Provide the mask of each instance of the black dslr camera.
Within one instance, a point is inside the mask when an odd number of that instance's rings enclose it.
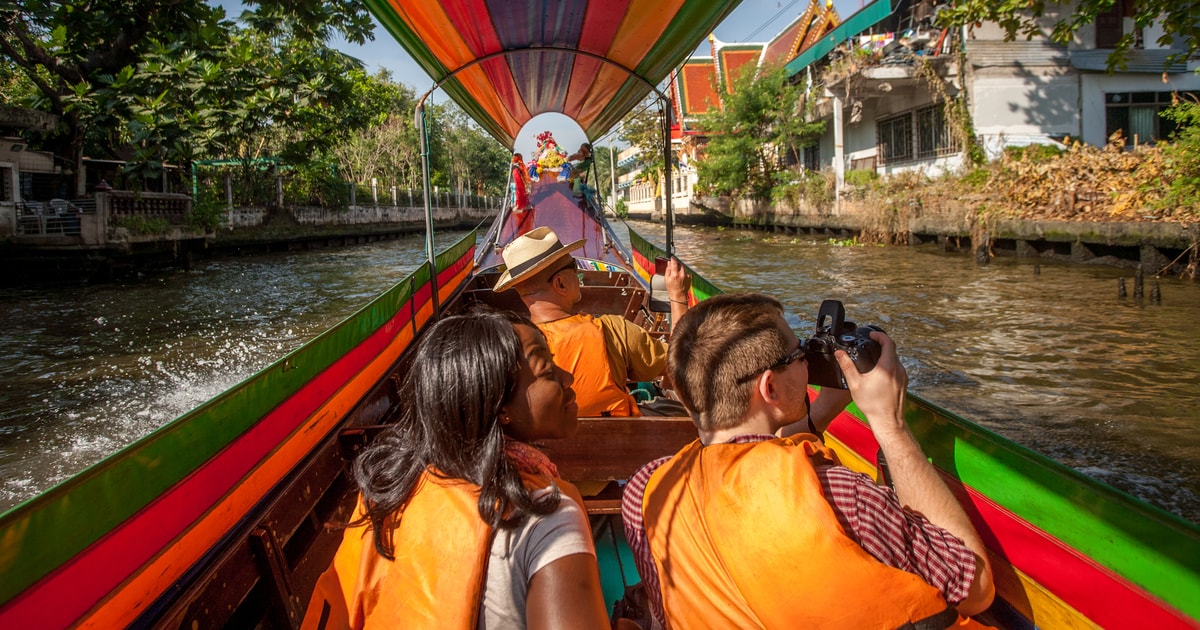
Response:
[[[846,321],[843,303],[837,300],[824,300],[820,306],[814,335],[807,343],[805,355],[809,365],[809,384],[840,389],[847,389],[843,373],[834,355],[836,349],[844,350],[854,362],[860,373],[866,373],[874,367],[881,353],[881,345],[869,337],[871,331],[884,332],[882,328],[871,325],[857,326],[854,322]]]

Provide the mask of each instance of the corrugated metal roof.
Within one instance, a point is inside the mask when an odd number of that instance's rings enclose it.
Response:
[[[1180,61],[1167,66],[1166,61],[1173,53],[1178,55],[1179,51],[1168,49],[1156,49],[1152,50],[1131,50],[1127,52],[1125,69],[1116,69],[1122,72],[1159,74],[1165,72],[1174,74],[1187,72],[1186,63]],[[1070,51],[1070,64],[1078,69],[1083,70],[1107,72],[1108,55],[1113,51],[1109,49],[1094,49]]]
[[[989,40],[969,40],[965,47],[968,63],[974,67],[1006,67],[1014,65],[1029,66],[1065,66],[1071,58],[1066,46],[1046,41],[1013,41],[1009,42]]]

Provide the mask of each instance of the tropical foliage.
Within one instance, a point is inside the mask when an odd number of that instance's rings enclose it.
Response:
[[[700,127],[710,135],[703,160],[696,162],[700,186],[715,194],[768,198],[774,186],[791,181],[795,174],[787,165],[800,163],[800,152],[803,147],[815,143],[824,129],[824,122],[806,122],[805,111],[804,86],[791,83],[784,68],[780,67],[757,74],[746,72],[735,78],[733,92],[723,97],[723,108],[711,110],[701,121]]]
[[[414,93],[385,74],[369,75],[360,62],[330,47],[334,36],[356,44],[373,38],[371,20],[361,0],[308,3],[276,0],[244,1],[245,12],[233,21],[222,8],[200,0],[69,0],[0,4],[0,103],[56,115],[58,127],[40,134],[28,133],[33,147],[54,152],[78,172],[82,156],[125,160],[129,186],[158,175],[166,164],[186,165],[215,160],[243,162],[248,168],[262,158],[274,158],[284,167],[306,167],[313,182],[333,168],[340,177],[364,183],[375,177],[397,187],[415,187],[419,180],[419,145],[413,122]],[[502,148],[450,106],[433,106],[429,113],[434,179],[463,192],[500,191],[507,161]],[[496,167],[470,170],[471,164]]]
[[[655,96],[644,102],[622,121],[620,136],[621,140],[638,149],[639,165],[644,176],[654,184],[656,191],[664,169],[663,152],[662,148],[664,144],[662,118],[666,105],[658,101]]]

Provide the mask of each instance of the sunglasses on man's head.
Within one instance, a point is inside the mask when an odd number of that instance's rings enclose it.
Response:
[[[575,264],[575,260],[571,260],[571,264],[564,265],[556,271],[555,270],[545,282],[554,282],[554,277],[569,269],[577,269],[577,265]],[[583,282],[583,272],[581,271],[576,274],[580,278],[580,282]]]
[[[805,356],[808,344],[808,340],[801,340],[797,348],[793,351],[781,357],[765,368],[756,371],[738,380],[738,384],[749,382],[765,371],[781,369],[799,360],[806,361]]]

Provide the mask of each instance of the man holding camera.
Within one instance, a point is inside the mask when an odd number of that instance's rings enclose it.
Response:
[[[848,402],[844,391],[826,387],[810,406],[808,394],[809,376],[805,346],[787,326],[780,303],[767,295],[726,293],[696,305],[676,324],[669,348],[668,373],[697,426],[700,438],[672,457],[653,461],[632,477],[624,492],[622,508],[626,532],[644,583],[656,627],[755,627],[938,628],[975,623],[964,617],[986,610],[995,595],[985,549],[964,511],[923,454],[902,417],[907,378],[892,341],[882,332],[868,333],[881,349],[876,366],[862,374],[842,349],[834,354],[854,401],[867,418],[890,468],[895,492],[841,465],[818,436]]]

